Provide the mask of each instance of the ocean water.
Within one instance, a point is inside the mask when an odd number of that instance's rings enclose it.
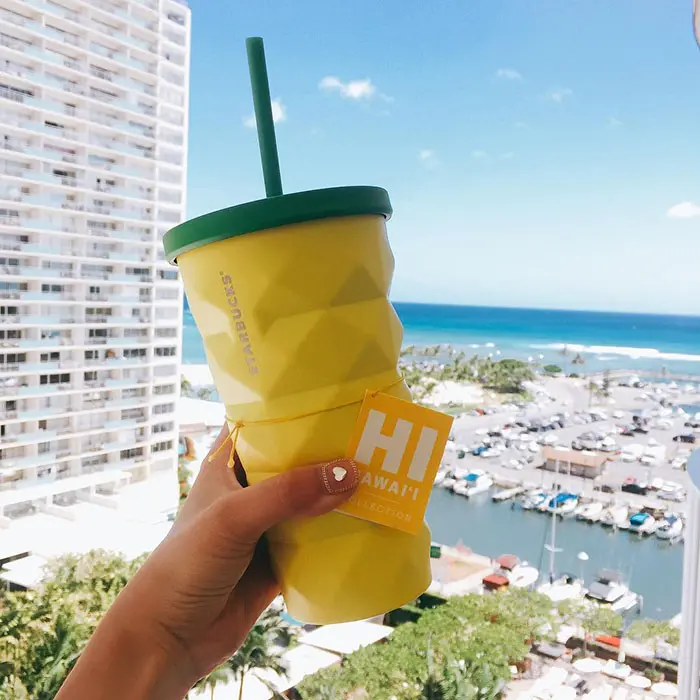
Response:
[[[587,363],[577,369],[584,372],[619,369],[662,373],[665,368],[669,373],[700,376],[700,316],[681,316],[464,306],[394,303],[395,308],[404,326],[404,345],[450,344],[467,352],[555,363],[567,369],[572,369],[569,363],[576,353],[580,353]],[[188,363],[206,363],[202,342],[190,311],[186,306],[183,317],[183,362]],[[566,356],[561,353],[565,347],[569,350]]]

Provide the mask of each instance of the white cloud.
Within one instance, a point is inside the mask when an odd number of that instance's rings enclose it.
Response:
[[[689,201],[684,201],[669,208],[666,214],[668,218],[683,219],[700,218],[700,206]]]
[[[483,160],[488,158],[488,154],[486,151],[482,150],[474,150],[471,154],[472,158],[479,160]]]
[[[517,70],[510,68],[501,68],[496,71],[496,77],[502,79],[512,81],[520,81],[523,79],[521,74]]]
[[[434,169],[439,165],[439,161],[436,155],[434,150],[430,149],[421,149],[418,154],[418,159],[426,168],[430,169]]]
[[[608,126],[612,128],[617,128],[623,126],[623,122],[612,115],[608,120]]]
[[[286,108],[280,99],[275,99],[271,102],[273,122],[277,123],[285,121],[287,115]],[[256,120],[254,115],[251,115],[243,120],[243,124],[248,128],[256,128]]]
[[[368,100],[373,98],[377,93],[377,88],[369,78],[344,82],[335,76],[325,76],[319,83],[319,89],[328,92],[337,92],[344,98],[354,100]],[[388,101],[391,99],[385,96],[381,96]]]
[[[558,88],[549,91],[546,96],[548,100],[558,103],[562,103],[567,97],[571,97],[573,94],[573,90],[566,88]]]

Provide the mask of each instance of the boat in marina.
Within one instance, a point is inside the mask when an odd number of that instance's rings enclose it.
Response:
[[[558,515],[566,515],[574,512],[578,504],[578,496],[575,494],[567,492],[561,492],[551,497],[547,503],[546,511]]]
[[[546,502],[549,497],[548,493],[541,489],[533,489],[522,495],[521,503],[522,507],[527,510],[537,509],[542,504]]]
[[[643,535],[648,535],[653,534],[662,522],[656,520],[650,513],[644,511],[640,511],[633,514],[629,519],[629,531]]]
[[[492,501],[499,502],[509,500],[518,496],[523,493],[525,487],[517,486],[515,487],[503,489],[497,492],[492,495]]]
[[[510,586],[521,588],[525,588],[533,586],[536,582],[539,576],[539,572],[537,568],[530,565],[525,561],[521,561],[516,555],[506,554],[497,558],[498,569],[495,574],[505,576],[508,580]]]
[[[569,574],[565,574],[551,582],[544,583],[537,588],[538,592],[546,596],[556,603],[566,600],[579,599],[584,597],[586,590],[582,581]]]
[[[604,569],[599,571],[593,583],[591,583],[585,595],[588,599],[608,607],[615,612],[624,613],[641,607],[641,597],[636,593],[632,592],[624,582],[622,574],[617,571]]]
[[[668,540],[676,540],[682,537],[684,526],[683,519],[677,514],[671,513],[666,515],[661,523],[657,528],[655,533],[658,538]]]
[[[493,484],[493,480],[490,475],[482,470],[476,469],[471,471],[463,478],[458,480],[454,485],[452,489],[456,494],[467,497],[471,497],[484,492],[488,491]]]
[[[597,522],[602,516],[605,506],[601,501],[592,501],[587,503],[579,505],[574,512],[577,519],[589,522]]]
[[[606,527],[614,527],[619,528],[625,526],[627,523],[629,515],[629,507],[625,504],[614,504],[604,511],[599,520],[600,524]]]

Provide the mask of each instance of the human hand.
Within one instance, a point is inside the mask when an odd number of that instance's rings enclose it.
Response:
[[[212,462],[205,458],[198,476],[171,531],[120,595],[104,619],[57,699],[127,697],[123,688],[113,695],[97,695],[85,686],[83,665],[114,664],[114,658],[100,660],[99,649],[112,656],[116,647],[135,643],[138,649],[158,650],[151,675],[171,674],[169,678],[150,678],[151,690],[145,696],[130,688],[131,698],[181,698],[192,684],[235,652],[260,614],[279,592],[261,536],[271,527],[288,519],[321,515],[338,507],[351,496],[358,483],[357,469],[351,460],[337,460],[328,464],[293,469],[250,487],[243,488],[239,480],[245,479],[239,466],[235,471],[227,467],[229,451],[225,448],[216,451],[228,435],[225,427],[212,448]]]

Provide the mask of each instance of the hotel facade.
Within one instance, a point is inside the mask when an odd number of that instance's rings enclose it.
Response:
[[[174,469],[177,461],[176,407],[180,380],[182,290],[176,270],[163,261],[162,233],[184,218],[186,187],[190,30],[190,9],[180,0],[0,0],[0,349],[0,538],[14,518],[34,509],[52,509],[83,495],[108,493],[121,483],[147,478],[154,471]]]

